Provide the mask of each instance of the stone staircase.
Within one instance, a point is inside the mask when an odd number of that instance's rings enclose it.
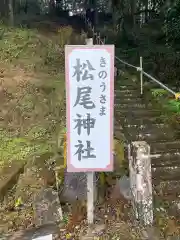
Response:
[[[120,77],[116,84],[115,97],[115,126],[122,126],[119,131],[122,131],[128,143],[132,141],[139,141],[144,140],[150,145],[151,151],[152,172],[154,200],[157,198],[161,200],[169,202],[168,210],[175,205],[177,210],[180,197],[180,139],[177,138],[175,130],[170,126],[164,123],[161,111],[153,108],[151,102],[146,102],[140,95],[140,83],[135,80],[130,79],[130,77]],[[115,132],[119,129],[116,127]]]

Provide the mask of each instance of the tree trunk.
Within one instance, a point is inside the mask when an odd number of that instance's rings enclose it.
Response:
[[[146,0],[145,5],[145,23],[149,22],[148,21],[149,16],[148,7],[148,2],[150,1]]]
[[[14,26],[14,13],[13,4],[13,0],[9,0],[9,22],[11,26]]]
[[[135,16],[136,8],[136,1],[135,0],[131,0],[131,11],[132,25],[133,29],[134,28],[136,24],[136,14]]]
[[[92,3],[92,4],[94,11],[94,15],[93,13],[94,17],[93,15],[94,19],[93,18],[94,25],[95,30],[97,28],[98,20],[98,15],[97,4],[97,0],[93,0]]]

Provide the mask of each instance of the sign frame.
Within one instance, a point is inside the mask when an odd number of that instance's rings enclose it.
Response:
[[[70,172],[109,172],[113,171],[113,165],[114,160],[113,151],[113,147],[114,125],[114,45],[66,45],[65,48],[65,66],[66,88],[66,118],[67,140],[67,171]],[[110,99],[110,107],[108,110],[110,113],[110,127],[109,125],[110,131],[110,140],[109,138],[110,149],[109,164],[104,168],[78,168],[74,167],[71,160],[70,139],[70,132],[71,128],[70,123],[70,94],[71,96],[70,89],[70,55],[75,49],[75,51],[82,50],[88,50],[92,51],[97,50],[105,50],[110,56],[110,80],[109,77],[110,83],[108,83],[110,87],[110,96],[108,96]],[[103,147],[102,145],[102,149],[103,151]]]

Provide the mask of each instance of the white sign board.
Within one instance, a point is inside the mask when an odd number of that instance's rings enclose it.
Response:
[[[67,172],[74,172],[113,171],[113,121],[114,89],[114,45],[100,45],[88,46],[89,45],[76,46],[66,45],[65,50],[66,72],[66,85],[67,131]]]
[[[33,240],[52,240],[52,234],[44,236],[43,236],[32,239]]]

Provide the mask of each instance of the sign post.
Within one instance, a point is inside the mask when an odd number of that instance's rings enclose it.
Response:
[[[96,186],[94,184],[94,172],[88,172],[87,175],[87,217],[88,225],[91,226],[94,222],[94,193],[96,190]],[[93,38],[89,38],[91,39],[86,39],[86,45],[88,45],[92,46],[93,44]]]
[[[94,209],[94,172],[100,172],[113,171],[113,121],[114,87],[114,45],[92,45],[92,40],[88,39],[87,45],[67,45],[65,49],[66,75],[66,105],[67,112],[66,116],[67,130],[67,172],[87,172],[87,210],[88,224],[91,225],[94,221],[93,217]]]

